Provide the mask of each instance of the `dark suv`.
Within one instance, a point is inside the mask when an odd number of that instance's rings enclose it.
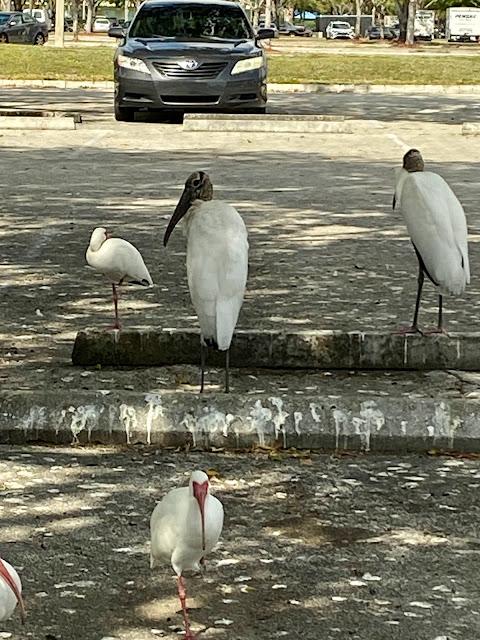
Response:
[[[206,110],[264,112],[267,98],[266,85],[266,55],[256,40],[274,37],[270,29],[260,30],[255,34],[242,8],[236,3],[219,0],[149,0],[142,4],[126,32],[120,27],[111,28],[108,35],[123,39],[115,54],[114,65],[115,93],[115,119],[123,121],[132,121],[136,111],[141,109],[185,111],[195,109]]]

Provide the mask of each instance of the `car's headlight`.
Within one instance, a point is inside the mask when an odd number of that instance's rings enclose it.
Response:
[[[117,59],[117,64],[121,67],[144,73],[151,75],[151,73],[144,61],[140,59],[132,57],[125,56],[120,54]]]
[[[240,74],[241,73],[251,71],[257,69],[259,69],[264,65],[263,58],[261,55],[238,61],[233,68],[231,72],[232,75]]]

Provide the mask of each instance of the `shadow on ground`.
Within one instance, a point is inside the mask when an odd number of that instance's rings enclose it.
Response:
[[[161,452],[143,448],[114,449],[0,448],[1,508],[0,554],[21,568],[28,611],[28,624],[22,629],[16,618],[1,627],[15,640],[39,639],[99,640],[106,637],[121,640],[144,640],[154,637],[175,638],[182,625],[170,568],[151,573],[148,567],[148,517],[157,500],[172,487],[187,483],[189,470],[196,467],[215,469],[214,489],[226,508],[225,531],[219,548],[210,557],[206,577],[189,577],[187,584],[191,595],[191,616],[200,638],[267,640],[282,637],[309,640],[343,638],[383,640],[387,637],[415,640],[440,636],[469,640],[480,633],[475,565],[480,545],[477,534],[479,504],[472,486],[480,477],[478,461],[411,458],[362,457],[337,459],[325,456],[240,455]]]

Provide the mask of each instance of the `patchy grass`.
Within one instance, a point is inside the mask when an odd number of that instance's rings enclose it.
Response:
[[[317,54],[281,55],[271,54],[269,65],[269,82],[284,83],[318,82],[325,83],[418,84],[477,84],[480,78],[480,56],[466,57],[436,57],[396,55],[355,55]],[[112,80],[112,47],[93,47],[60,49],[15,45],[0,45],[0,77],[7,79],[55,79],[78,80]]]
[[[29,79],[96,80],[113,80],[113,69],[112,64],[114,49],[109,47],[93,47],[56,49],[47,47],[8,44],[10,45],[0,45],[0,77],[6,79]]]
[[[444,85],[461,84],[478,84],[480,79],[480,57],[440,56],[436,57],[397,55],[358,55],[313,54],[298,56],[270,56],[270,82],[288,83],[315,82],[327,83],[414,84],[440,84]]]

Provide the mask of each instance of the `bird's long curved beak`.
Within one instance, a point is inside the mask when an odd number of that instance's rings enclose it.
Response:
[[[205,503],[208,492],[208,480],[202,483],[193,482],[193,494],[199,505],[200,513],[201,517],[202,535],[202,549],[205,550]]]
[[[166,247],[170,236],[173,230],[180,220],[184,217],[191,205],[195,197],[193,189],[187,187],[184,190],[166,229],[163,241],[164,246]]]
[[[22,596],[18,589],[16,584],[2,560],[0,558],[0,575],[5,581],[9,586],[15,595],[20,608],[20,615],[22,624],[25,624],[26,617],[26,613],[24,604]]]

